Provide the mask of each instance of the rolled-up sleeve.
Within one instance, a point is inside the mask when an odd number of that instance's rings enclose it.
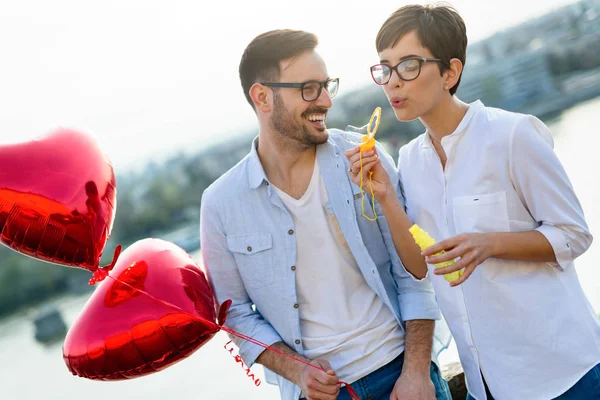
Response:
[[[265,321],[261,314],[253,309],[253,303],[247,293],[239,272],[233,255],[227,247],[227,237],[222,222],[221,213],[217,202],[209,188],[202,195],[200,222],[201,250],[203,264],[206,269],[209,281],[215,294],[216,299],[220,304],[227,300],[231,300],[232,304],[227,314],[226,326],[235,331],[251,337],[267,345],[282,341],[281,337],[269,323]],[[239,348],[240,355],[248,367],[252,366],[258,357],[265,349],[260,346],[244,340],[230,334],[231,338]]]
[[[395,248],[389,227],[385,218],[378,218],[378,223],[380,227],[386,247],[390,254],[392,265],[392,270],[393,276],[398,288],[398,301],[403,321],[419,319],[438,320],[441,316],[433,288],[429,279],[417,279],[406,270],[397,253]],[[399,182],[398,175],[393,160],[390,155],[378,147],[378,151],[384,167],[387,171],[392,182]],[[397,191],[400,200],[403,205],[405,205],[401,187],[399,184]],[[380,215],[384,215],[379,208],[377,211]]]
[[[540,225],[536,230],[543,234],[553,249],[557,261],[549,264],[562,271],[590,247],[593,239],[586,222],[582,208],[565,170],[553,150],[553,140],[550,132],[543,122],[532,116],[523,118],[512,133],[510,147],[510,171],[513,184],[522,201],[527,207],[532,216]]]

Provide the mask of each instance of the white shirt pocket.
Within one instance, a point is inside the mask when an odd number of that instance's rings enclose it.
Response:
[[[227,237],[228,248],[233,254],[242,278],[248,289],[253,288],[260,288],[272,283],[274,279],[274,270],[272,249],[273,245],[272,240],[272,235],[269,233],[252,233],[254,234],[231,235]]]
[[[506,191],[495,192],[495,193],[464,196],[458,196],[453,199],[453,217],[457,234],[463,233],[474,232],[482,233],[487,232],[510,232],[510,227],[508,213]]]

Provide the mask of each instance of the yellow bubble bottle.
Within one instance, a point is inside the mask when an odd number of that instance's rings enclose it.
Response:
[[[413,237],[417,245],[423,250],[435,244],[435,240],[425,231],[416,224],[413,224],[409,230]],[[448,274],[444,274],[444,279],[448,281],[448,282],[452,282],[460,278],[463,274],[463,270],[459,270]],[[454,259],[449,261],[443,262],[433,265],[437,268],[443,268],[451,265],[455,263]],[[440,255],[446,252],[442,250],[442,251],[435,254],[435,256]]]

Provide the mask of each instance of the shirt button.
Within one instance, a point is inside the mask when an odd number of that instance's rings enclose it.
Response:
[[[252,251],[252,247],[250,246],[248,246],[247,249],[248,252],[251,252]]]
[[[295,342],[295,344],[299,345],[301,342],[300,340],[296,339]]]
[[[290,229],[289,231],[288,229],[288,234],[291,235],[294,233],[294,230]]]
[[[297,270],[296,269],[296,266],[292,266],[291,269],[293,271]]]
[[[298,309],[299,308],[299,304],[297,303],[295,303],[294,306],[294,308]]]

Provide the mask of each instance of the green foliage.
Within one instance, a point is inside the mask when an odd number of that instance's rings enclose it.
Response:
[[[39,302],[53,295],[62,293],[75,286],[86,288],[90,273],[80,269],[64,267],[44,262],[21,255],[5,247],[0,246],[0,316],[15,311],[23,306]]]

